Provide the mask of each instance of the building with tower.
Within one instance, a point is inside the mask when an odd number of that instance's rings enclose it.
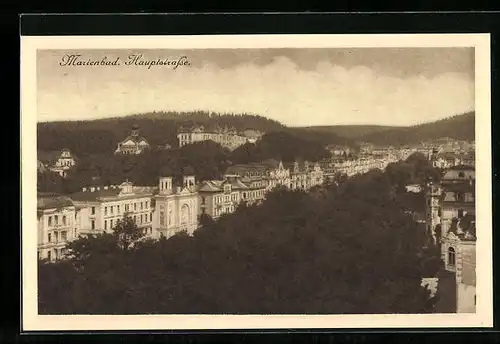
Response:
[[[427,228],[433,228],[435,243],[441,248],[441,258],[444,264],[443,280],[448,275],[453,281],[453,290],[449,292],[455,296],[454,311],[461,313],[470,313],[475,312],[476,298],[476,233],[475,188],[475,167],[459,165],[449,168],[444,174],[439,185],[429,184],[426,192],[427,204]]]
[[[131,134],[126,138],[118,144],[115,154],[142,154],[145,150],[150,148],[150,145],[144,137],[140,135],[140,129],[138,125],[134,125],[132,128]]]
[[[169,176],[159,177],[159,190],[158,194],[154,196],[155,203],[154,222],[154,235],[157,239],[163,237],[168,238],[179,232],[184,231],[191,235],[197,229],[198,225],[199,208],[198,201],[198,194],[194,176],[190,174],[183,176],[182,182],[178,185],[174,185],[173,177]]]

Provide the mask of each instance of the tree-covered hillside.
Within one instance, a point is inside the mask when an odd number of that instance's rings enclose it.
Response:
[[[454,116],[434,122],[408,127],[399,127],[360,136],[359,140],[378,144],[397,145],[417,143],[424,141],[447,137],[454,139],[461,140],[471,141],[475,140],[475,112],[468,113]]]
[[[117,144],[128,136],[134,123],[140,126],[141,134],[147,139],[151,146],[155,146],[169,144],[174,147],[178,144],[177,133],[180,126],[194,124],[209,126],[217,124],[221,126],[232,126],[241,131],[248,129],[252,129],[264,132],[269,132],[285,128],[281,123],[258,115],[240,114],[219,114],[200,111],[186,113],[170,112],[156,112],[90,121],[47,122],[38,123],[38,150],[55,150],[67,148],[78,155],[112,152],[117,148]]]
[[[304,127],[295,129],[316,134],[332,134],[342,138],[351,140],[369,142],[382,145],[400,145],[418,143],[422,141],[438,139],[444,137],[454,138],[453,139],[470,141],[475,140],[475,112],[466,113],[454,116],[441,120],[429,123],[406,127],[377,126],[373,125],[352,125],[322,126]]]

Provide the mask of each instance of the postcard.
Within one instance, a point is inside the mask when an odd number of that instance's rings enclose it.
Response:
[[[488,34],[374,34],[360,35],[93,36],[21,36],[22,200],[22,331],[358,328],[445,328],[493,326],[490,65],[490,38]]]

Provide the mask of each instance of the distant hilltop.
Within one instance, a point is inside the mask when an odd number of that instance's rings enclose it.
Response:
[[[179,147],[181,140],[178,135],[187,128],[225,128],[238,134],[245,133],[253,137],[249,141],[258,141],[263,135],[278,132],[285,132],[301,139],[323,145],[343,145],[353,147],[358,141],[369,142],[380,145],[399,145],[417,143],[444,137],[470,141],[474,140],[474,112],[456,116],[439,121],[410,127],[393,127],[353,125],[304,127],[288,127],[277,121],[254,114],[217,113],[204,111],[178,112],[155,111],[147,113],[86,121],[66,121],[37,123],[38,149],[48,151],[67,148],[76,154],[98,154],[117,151],[117,145],[130,135],[131,127],[136,126],[141,127],[141,135],[153,149],[157,147]]]
[[[379,145],[392,146],[396,146],[419,143],[425,141],[430,141],[444,138],[467,141],[475,141],[475,112],[468,112],[433,122],[406,127],[366,125],[349,125],[327,126],[319,126],[303,128],[305,130],[320,132],[329,132],[345,138],[360,142],[367,142]]]

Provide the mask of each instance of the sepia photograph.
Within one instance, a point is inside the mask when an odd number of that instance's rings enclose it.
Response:
[[[49,38],[23,38],[22,70],[23,172],[23,274],[24,322],[36,329],[103,329],[149,329],[154,318],[155,328],[218,328],[227,318],[226,328],[292,327],[298,323],[308,327],[419,326],[492,326],[490,104],[489,105],[489,35],[356,35],[349,37],[322,35],[259,36],[182,37],[132,38],[116,40],[109,37]],[[129,316],[133,328],[115,327],[116,316]]]

